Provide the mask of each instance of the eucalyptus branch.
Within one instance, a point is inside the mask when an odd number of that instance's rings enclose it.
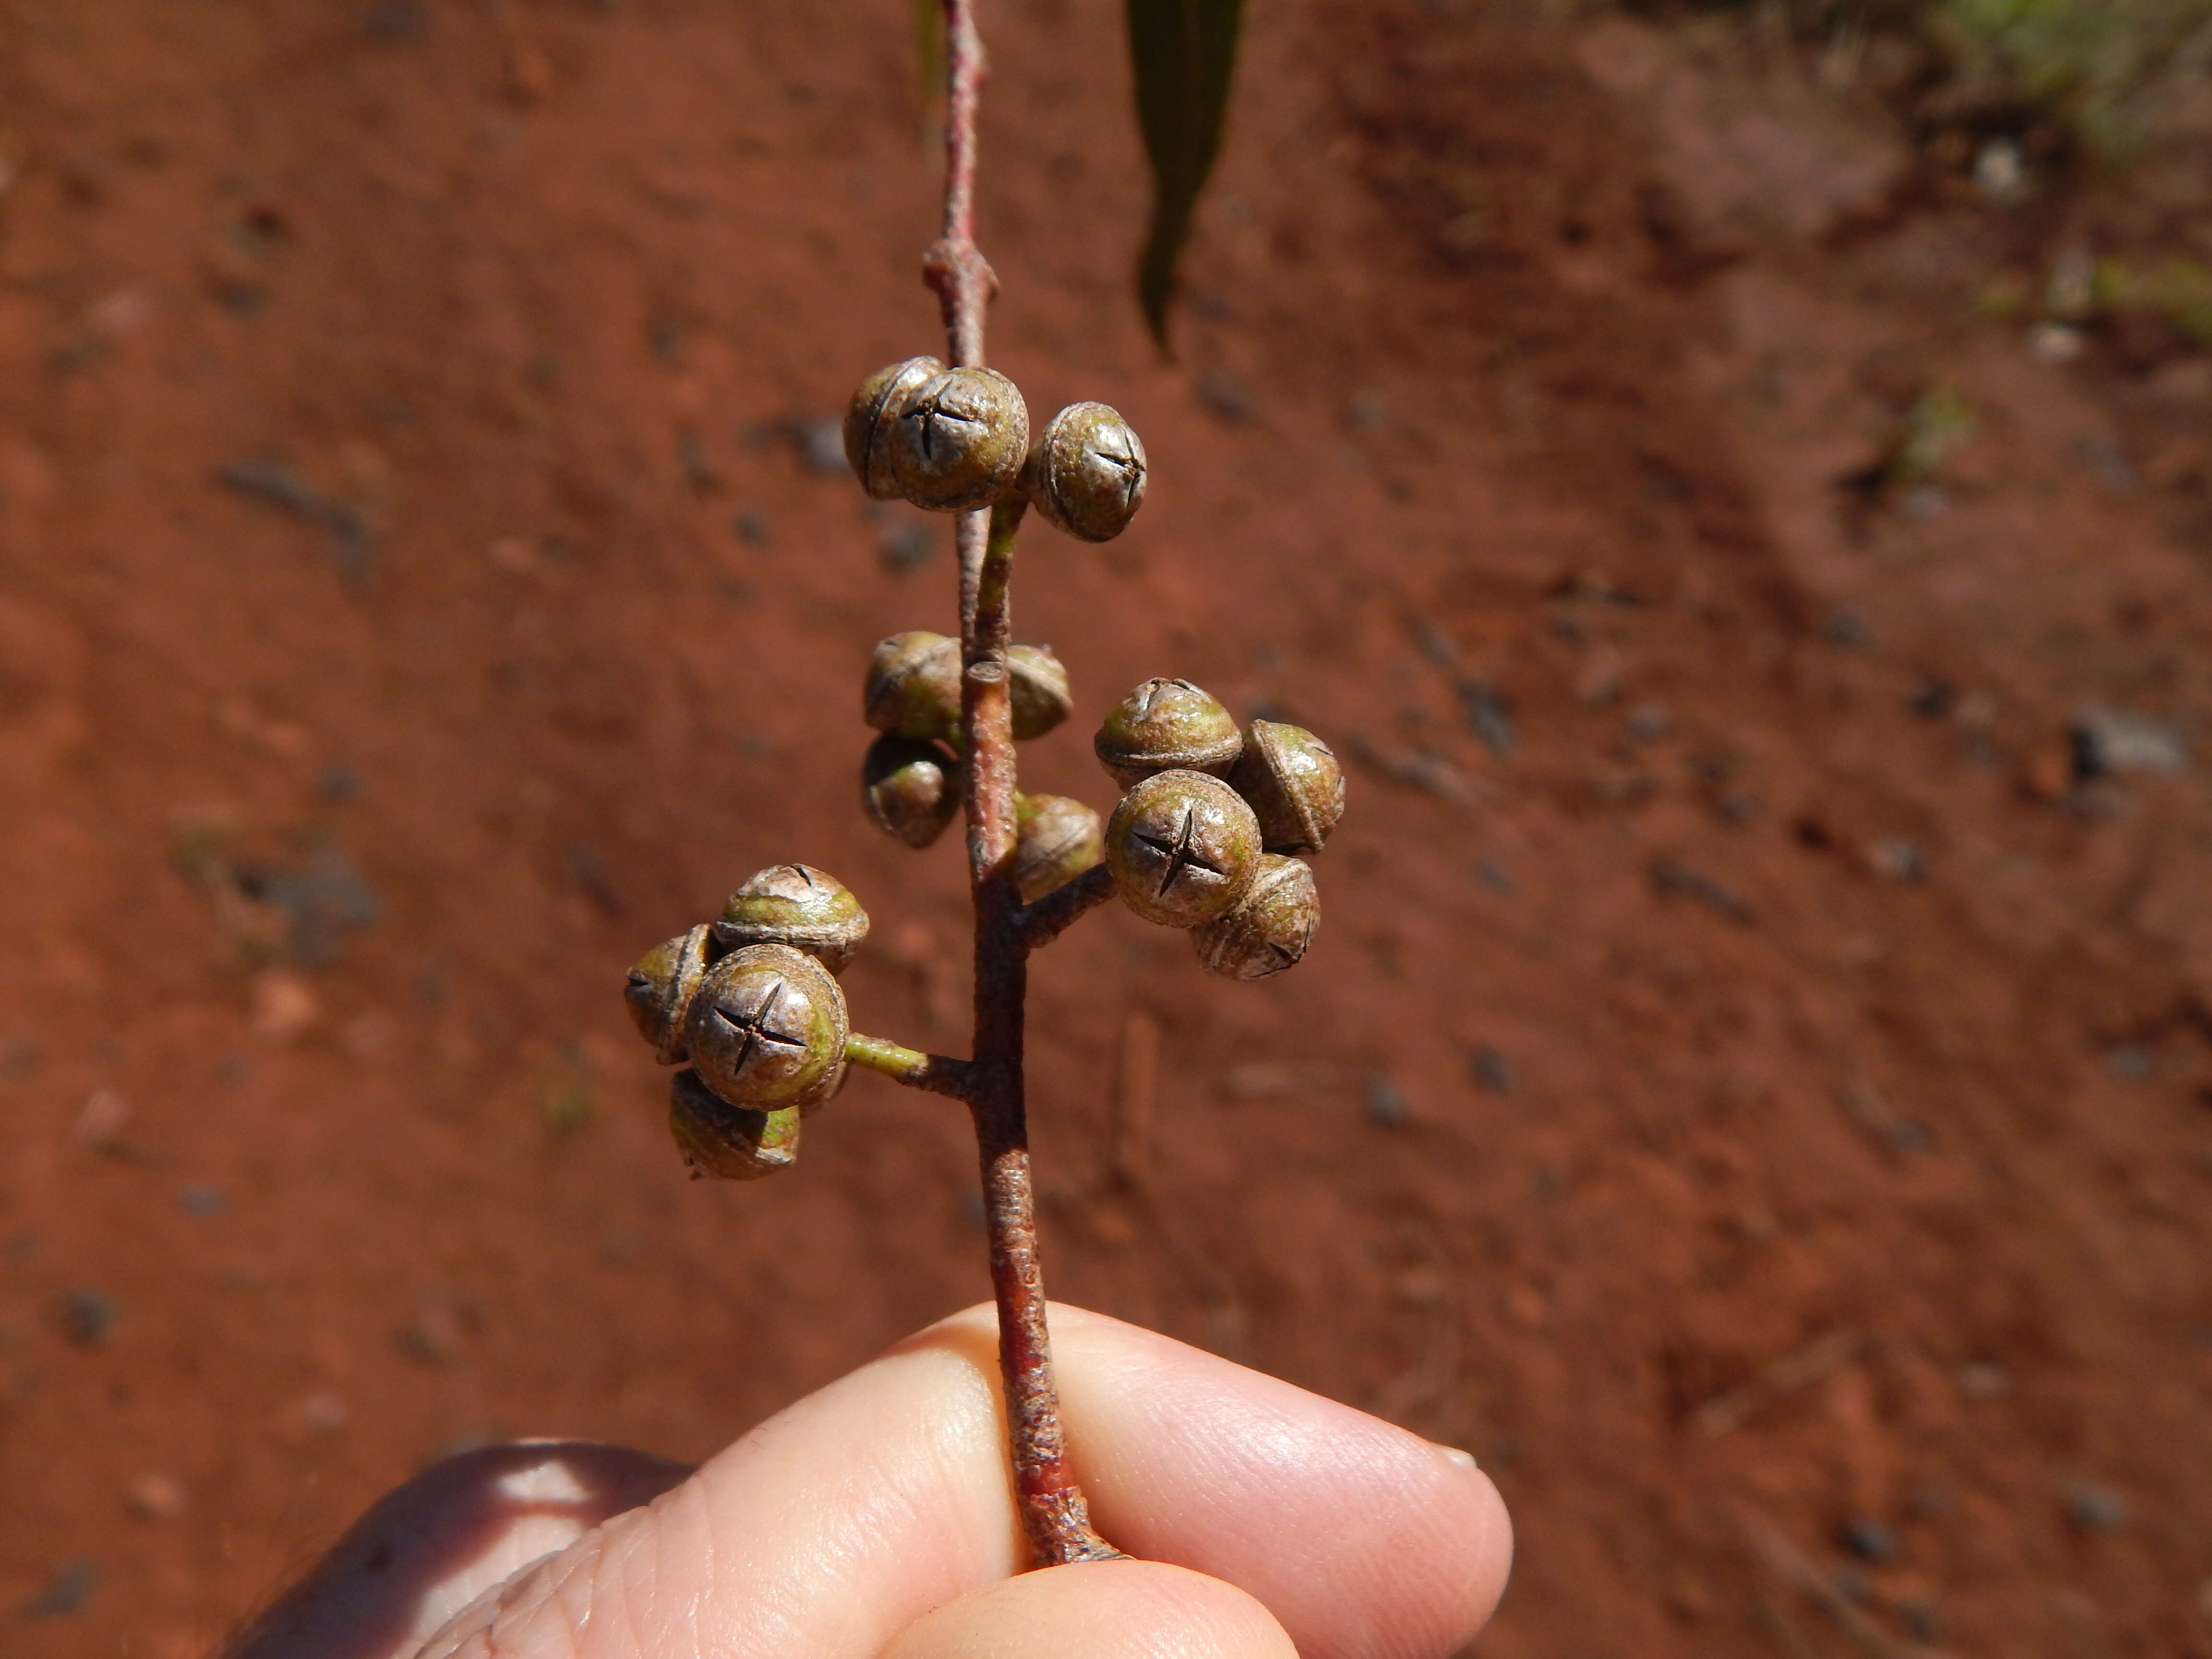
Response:
[[[1143,501],[1148,467],[1143,445],[1119,412],[1095,401],[1063,407],[1033,434],[1019,388],[983,363],[986,310],[997,283],[973,235],[977,105],[985,64],[969,0],[944,0],[949,108],[943,233],[923,258],[923,277],[939,298],[951,363],[922,355],[888,366],[860,383],[842,428],[847,455],[867,495],[956,515],[960,637],[910,629],[878,642],[864,684],[864,716],[877,733],[861,764],[862,799],[877,825],[910,848],[928,848],[963,813],[974,926],[974,1030],[970,1058],[957,1060],[853,1031],[838,974],[866,941],[870,924],[856,897],[824,871],[796,862],[761,870],[733,892],[720,916],[656,947],[631,970],[627,998],[640,1030],[664,1063],[685,1066],[672,1088],[671,1128],[694,1173],[749,1181],[788,1168],[797,1158],[805,1115],[827,1101],[851,1066],[966,1103],[977,1140],[1017,1511],[1036,1565],[1112,1559],[1121,1553],[1096,1534],[1068,1460],[1052,1370],[1027,1128],[1024,1065],[1028,956],[1113,894],[1143,918],[1187,933],[1204,968],[1232,979],[1257,979],[1298,962],[1314,932],[1318,907],[1310,869],[1289,854],[1318,849],[1342,810],[1341,773],[1326,744],[1297,727],[1256,720],[1245,733],[1218,700],[1183,679],[1148,679],[1106,714],[1092,749],[1124,792],[1109,824],[1079,799],[1018,793],[1015,740],[1050,732],[1073,713],[1066,672],[1048,647],[1012,643],[1010,595],[1018,538],[1030,507],[1056,532],[1089,544],[1121,535]]]

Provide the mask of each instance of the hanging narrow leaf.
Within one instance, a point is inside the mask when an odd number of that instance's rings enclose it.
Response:
[[[917,131],[926,150],[938,140],[938,115],[945,96],[946,43],[942,0],[912,0],[912,15],[916,50],[916,101]]]
[[[1179,257],[1188,234],[1194,210],[1218,150],[1241,19],[1242,0],[1127,0],[1127,17],[1139,120],[1155,181],[1153,212],[1138,273],[1139,296],[1147,324],[1164,349],[1167,343],[1166,319]]]

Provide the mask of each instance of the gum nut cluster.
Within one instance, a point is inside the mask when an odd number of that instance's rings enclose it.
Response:
[[[1191,930],[1195,952],[1207,970],[1237,980],[1256,980],[1294,965],[1304,954],[1318,926],[1318,896],[1310,868],[1291,854],[1318,852],[1343,815],[1345,780],[1329,746],[1304,727],[1261,720],[1241,732],[1222,703],[1188,680],[1156,678],[1143,683],[1108,714],[1094,739],[1095,753],[1126,793],[1105,830],[1105,860],[1123,902],[1149,921]]]
[[[947,366],[933,356],[917,356],[882,368],[860,383],[842,421],[845,453],[865,491],[875,500],[902,499],[933,511],[965,511],[988,507],[1019,495],[1054,526],[1084,541],[1103,542],[1121,533],[1141,504],[1149,471],[1143,446],[1126,420],[1107,404],[1085,401],[1058,411],[1032,439],[1027,407],[1015,383],[994,369]]]
[[[849,1024],[843,994],[835,977],[867,937],[868,918],[851,892],[824,872],[799,863],[761,870],[731,895],[720,916],[653,949],[629,972],[624,999],[635,1022],[662,1064],[689,1065],[673,1079],[670,1121],[672,1135],[694,1173],[736,1179],[756,1178],[787,1166],[797,1157],[800,1119],[834,1096],[843,1079]]]

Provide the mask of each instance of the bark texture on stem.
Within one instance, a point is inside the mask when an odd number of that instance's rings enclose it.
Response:
[[[1035,1565],[1054,1565],[1120,1555],[1091,1528],[1086,1503],[1068,1465],[1052,1370],[1037,1239],[1024,1090],[1024,1018],[1028,945],[1011,866],[1016,839],[1016,770],[1006,652],[1011,635],[1008,597],[1014,542],[1024,505],[1018,500],[991,511],[963,514],[957,523],[962,627],[963,795],[975,921],[975,1036],[965,1091],[977,1135],[1017,1506]],[[944,0],[949,97],[944,234],[924,258],[924,276],[941,301],[951,364],[978,367],[984,361],[984,313],[996,282],[973,240],[975,113],[985,64],[969,0]]]

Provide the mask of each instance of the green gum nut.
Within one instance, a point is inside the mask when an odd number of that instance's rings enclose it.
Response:
[[[1218,777],[1187,770],[1170,770],[1143,780],[1125,794],[1105,831],[1106,860],[1123,902],[1144,918],[1168,927],[1189,927],[1214,919],[1236,903],[1250,881],[1261,855],[1259,827],[1248,804]]]
[[[939,511],[966,511],[990,506],[1011,494],[1018,483],[1030,441],[1026,405],[1012,381],[995,370],[976,368],[952,368],[937,373],[916,387],[901,409],[888,445],[898,492],[916,506]]]
[[[928,630],[908,630],[885,637],[874,647],[864,684],[864,718],[871,727],[889,734],[921,741],[956,739],[959,728],[962,668],[960,641]]]
[[[920,849],[934,843],[957,812],[962,793],[957,760],[943,744],[886,735],[878,737],[866,753],[862,771],[862,796],[865,810],[879,828],[909,847]]]
[[[1011,871],[1022,902],[1031,903],[1101,862],[1104,855],[1100,816],[1083,803],[1067,797],[1042,794],[1018,796],[1016,805],[1018,834]]]
[[[708,970],[686,1015],[684,1042],[693,1067],[709,1091],[730,1105],[764,1111],[808,1109],[826,1100],[842,1081],[849,1024],[842,988],[817,959],[784,944],[763,944],[737,949]]]
[[[1254,720],[1242,754],[1227,779],[1252,806],[1261,824],[1265,847],[1273,853],[1318,852],[1344,814],[1345,783],[1341,766],[1328,744],[1305,728],[1283,723]]]
[[[1304,955],[1318,927],[1319,911],[1316,884],[1310,867],[1297,859],[1263,853],[1250,883],[1234,905],[1218,917],[1190,930],[1198,959],[1208,971],[1237,981],[1256,981],[1295,965]]]
[[[767,1111],[731,1104],[714,1093],[694,1070],[678,1072],[672,1082],[669,1122],[672,1134],[693,1176],[750,1181],[776,1173],[795,1163],[799,1145],[801,1111],[794,1106]]]
[[[1149,776],[1170,769],[1190,770],[1225,776],[1242,752],[1243,739],[1228,710],[1216,699],[1186,679],[1158,678],[1144,682],[1109,711],[1094,738],[1094,751],[1103,765],[1125,789]]]
[[[683,1027],[685,1012],[706,969],[709,936],[708,927],[704,923],[648,951],[629,971],[623,998],[634,1023],[662,1064],[679,1063],[684,1058]]]
[[[717,953],[766,943],[788,945],[818,959],[832,974],[842,969],[868,936],[869,919],[855,896],[832,876],[813,866],[796,863],[775,866],[756,873],[732,893],[711,930]]]
[[[1067,672],[1049,646],[1015,645],[1007,651],[1012,736],[1024,742],[1042,736],[1062,724],[1073,714],[1073,702]]]
[[[1128,526],[1142,501],[1149,474],[1145,449],[1127,422],[1115,410],[1103,403],[1085,402],[1059,410],[1040,432],[1025,462],[1021,487],[1039,514],[1055,527],[1082,540],[1096,543],[1112,539]]]
[[[944,363],[934,356],[914,357],[880,369],[863,381],[850,400],[842,425],[845,456],[868,496],[879,500],[899,499],[900,490],[891,462],[890,445],[896,433],[898,420],[916,392],[944,370]]]

